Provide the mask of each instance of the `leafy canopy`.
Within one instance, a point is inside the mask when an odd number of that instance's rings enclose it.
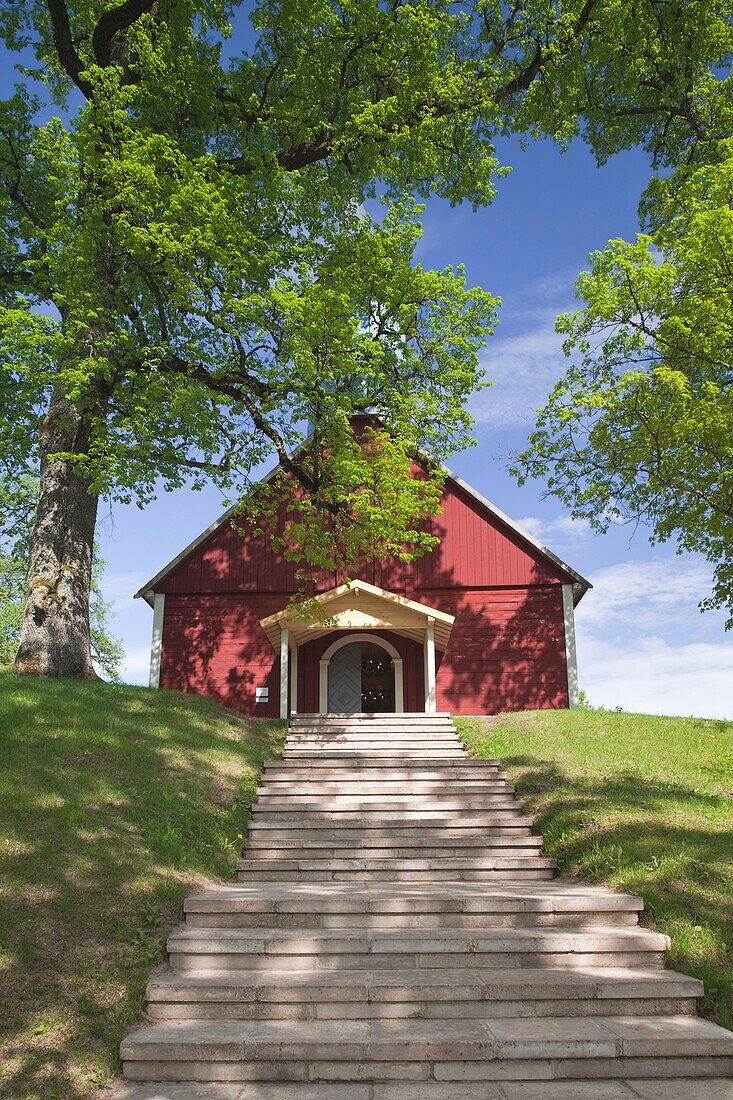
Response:
[[[0,29],[10,49],[33,48],[38,65],[0,108],[0,385],[10,414],[0,442],[5,463],[24,468],[30,442],[54,395],[72,399],[85,430],[70,432],[68,459],[93,492],[143,504],[159,490],[213,478],[233,493],[247,487],[251,468],[273,452],[306,494],[291,545],[318,562],[328,553],[318,528],[339,534],[330,554],[420,549],[419,515],[437,504],[435,485],[410,486],[409,450],[420,446],[439,458],[471,441],[464,400],[482,382],[477,353],[493,322],[496,299],[466,285],[462,270],[426,271],[414,260],[420,213],[414,199],[437,193],[453,202],[488,203],[501,173],[492,141],[508,132],[548,135],[565,143],[581,130],[601,160],[619,147],[643,141],[661,163],[672,163],[690,147],[691,91],[730,48],[730,1],[531,0],[515,6],[492,0],[457,5],[441,0],[260,2],[251,7],[250,47],[236,52],[243,12],[239,6],[201,0],[127,0],[115,7],[96,0],[14,0],[1,8]],[[344,423],[366,408],[380,416],[385,438],[366,455],[345,442]],[[322,444],[318,458],[291,457],[308,421]],[[49,120],[47,98],[60,106]]]
[[[547,477],[549,489],[599,531],[618,521],[642,521],[651,527],[653,541],[675,540],[679,550],[702,553],[715,567],[713,593],[701,606],[733,608],[733,208],[733,138],[722,138],[697,151],[697,158],[649,184],[642,206],[647,229],[632,242],[614,240],[590,258],[590,270],[581,275],[576,287],[585,304],[581,311],[559,318],[558,328],[568,336],[565,346],[574,363],[554,389],[530,440],[532,449],[524,455],[524,471]],[[719,105],[731,87],[713,89]]]

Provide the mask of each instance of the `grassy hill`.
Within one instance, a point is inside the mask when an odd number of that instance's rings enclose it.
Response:
[[[45,681],[0,674],[0,1098],[86,1100],[116,1073],[119,1038],[139,1014],[148,971],[160,960],[167,931],[179,918],[181,900],[192,887],[231,875],[263,760],[278,753],[285,733],[281,722],[242,719],[194,696],[67,681]],[[733,724],[580,710],[575,712],[539,712],[458,721],[467,745],[476,755],[502,758],[563,870],[644,895],[647,921],[673,937],[672,964],[706,980],[708,1014],[733,1027]]]
[[[543,837],[548,853],[557,857],[561,870],[643,896],[646,923],[672,937],[671,966],[704,980],[707,996],[700,1010],[723,1025],[733,1029],[733,723],[580,709],[576,711],[544,711],[457,721],[465,742],[474,756],[501,758]]]
[[[175,693],[68,681],[45,681],[0,674],[0,1096],[14,1100],[87,1098],[116,1073],[119,1038],[139,1014],[148,971],[160,960],[167,930],[179,919],[181,901],[194,885],[232,873],[263,759],[278,754],[285,730],[281,722],[245,719],[227,714],[207,700]]]

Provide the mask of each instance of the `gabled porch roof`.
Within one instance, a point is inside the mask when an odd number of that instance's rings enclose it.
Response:
[[[298,614],[297,609],[286,607],[282,611],[263,618],[260,623],[276,651],[280,651],[282,629],[286,627],[290,641],[298,645],[338,629],[371,630],[390,630],[420,642],[425,639],[428,626],[433,622],[435,646],[443,650],[447,647],[455,617],[429,606],[388,591],[367,582],[358,579],[321,593],[314,598],[323,613],[325,621],[317,615],[307,616]]]

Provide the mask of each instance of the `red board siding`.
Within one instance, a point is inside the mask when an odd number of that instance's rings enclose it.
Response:
[[[447,651],[438,654],[437,708],[457,714],[476,714],[530,708],[564,707],[568,705],[567,680],[561,589],[557,584],[540,587],[446,592],[440,589],[416,594],[418,599],[457,616]],[[283,607],[282,595],[170,595],[166,598],[160,686],[210,695],[221,703],[250,714],[275,717],[279,710],[279,659],[259,624],[261,618]],[[318,660],[327,647],[345,632],[333,632],[300,648],[298,710],[313,712],[318,710]],[[405,707],[412,712],[422,710],[424,685],[422,645],[391,632],[376,632],[393,643],[404,659]],[[255,687],[269,687],[269,703],[255,704]]]
[[[282,608],[282,599],[272,595],[239,597],[204,596],[198,595],[166,596],[163,632],[160,686],[211,696],[222,704],[249,714],[276,716],[279,712],[279,660],[259,623],[260,619]],[[270,704],[255,704],[255,687],[269,687]]]
[[[364,563],[358,574],[359,578],[387,589],[403,592],[408,576],[416,589],[557,584],[572,579],[498,520],[455,483],[449,481],[443,496],[443,513],[432,522],[432,529],[440,541],[437,547],[410,566],[394,561]],[[295,592],[301,587],[296,575],[299,567],[273,550],[266,534],[243,537],[226,522],[180,563],[158,586],[164,593]],[[318,591],[332,588],[346,579],[343,574],[321,571],[316,578]]]
[[[561,587],[549,586],[454,593],[428,592],[420,593],[425,602],[455,615],[456,619],[447,650],[439,659],[437,682],[437,708],[457,714],[489,714],[504,711],[569,706]]]

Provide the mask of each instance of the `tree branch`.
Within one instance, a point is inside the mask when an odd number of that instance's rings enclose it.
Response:
[[[476,107],[481,102],[481,86],[486,78],[486,73],[477,73],[472,94],[461,99],[427,101],[419,106],[409,115],[394,120],[384,127],[378,141],[387,141],[393,133],[407,125],[416,125],[430,117],[437,119],[448,118]],[[280,151],[276,156],[278,164],[287,171],[295,171],[325,160],[329,157],[341,136],[342,129],[324,132],[312,141]],[[515,94],[527,90],[546,64],[547,56],[540,42],[536,42],[533,54],[523,69],[493,93],[492,98],[497,105]],[[586,28],[598,0],[586,0],[572,30],[571,41],[577,40]],[[255,170],[255,165],[243,156],[219,161],[221,167],[229,167],[236,175],[248,175]],[[372,100],[375,105],[389,96],[389,88],[385,87],[382,92]],[[266,121],[266,115],[254,116],[248,113],[247,122]]]
[[[64,0],[46,0],[46,5],[50,13],[53,29],[54,43],[57,55],[64,69],[73,82],[82,92],[87,99],[91,96],[91,85],[81,75],[84,67],[74,45],[70,25],[67,7]]]
[[[35,286],[35,278],[33,272],[28,270],[17,268],[19,269],[0,269],[0,290],[32,291]]]
[[[284,439],[261,409],[258,400],[272,396],[270,388],[245,370],[243,364],[244,353],[239,348],[240,371],[230,374],[229,378],[217,377],[200,364],[190,362],[173,355],[158,367],[162,372],[180,374],[200,384],[210,391],[241,403],[257,430],[270,441],[276,453],[282,469],[294,476],[307,492],[315,495],[319,488],[318,479],[312,476],[303,464],[288,452]],[[335,513],[339,508],[328,505],[328,510]]]
[[[106,67],[112,64],[112,46],[115,36],[128,28],[139,19],[141,15],[152,10],[158,0],[126,0],[121,5],[106,12],[99,19],[92,35],[92,47],[96,61],[101,67]]]

